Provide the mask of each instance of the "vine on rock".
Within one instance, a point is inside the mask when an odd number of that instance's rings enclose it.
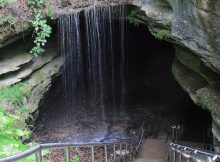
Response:
[[[27,0],[27,2],[34,15],[34,20],[31,21],[31,23],[34,28],[34,33],[35,39],[34,41],[35,47],[32,48],[30,52],[36,56],[38,56],[45,52],[45,49],[43,48],[45,45],[47,41],[47,38],[49,38],[52,32],[52,28],[48,25],[46,18],[46,15],[44,11],[45,6],[47,2],[47,0]]]

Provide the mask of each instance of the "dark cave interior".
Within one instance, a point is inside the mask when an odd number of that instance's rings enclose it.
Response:
[[[182,140],[210,143],[212,140],[210,129],[211,123],[211,117],[208,112],[195,105],[188,95],[178,84],[172,75],[171,70],[172,63],[175,56],[175,51],[171,43],[155,39],[148,30],[146,25],[141,25],[137,26],[132,25],[127,22],[126,37],[127,69],[128,75],[126,79],[127,81],[127,96],[125,110],[117,109],[116,114],[112,114],[113,109],[110,106],[106,112],[110,112],[110,114],[106,114],[111,121],[116,116],[126,121],[126,128],[122,131],[128,133],[134,130],[144,121],[151,126],[152,138],[165,138],[168,130],[172,124],[180,124],[183,129],[182,136]],[[80,136],[82,136],[81,132],[85,132],[85,139],[82,141],[91,141],[89,135],[92,132],[100,132],[109,127],[103,124],[104,128],[100,127],[96,127],[96,125],[102,125],[103,120],[96,120],[94,116],[100,114],[88,114],[83,110],[74,117],[81,119],[73,120],[69,120],[70,110],[65,105],[64,99],[65,97],[62,92],[62,76],[60,76],[55,79],[51,88],[41,106],[39,116],[36,123],[35,135],[35,139],[40,142],[50,141],[48,142],[68,141],[70,135],[76,133]],[[117,125],[119,121],[115,122],[111,122],[116,125]],[[90,131],[84,131],[87,129],[91,129]],[[113,34],[117,35],[119,31]],[[74,131],[70,128],[73,127]],[[74,136],[73,138],[78,138]]]

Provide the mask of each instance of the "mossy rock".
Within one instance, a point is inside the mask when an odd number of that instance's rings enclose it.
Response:
[[[207,109],[208,110],[214,115],[220,116],[220,85],[211,85],[213,86],[208,86],[200,89],[196,91],[195,98],[197,100],[197,104],[198,104],[203,108]]]

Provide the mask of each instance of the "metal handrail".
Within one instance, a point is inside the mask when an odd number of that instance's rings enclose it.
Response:
[[[176,162],[177,158],[182,159],[180,158],[186,158],[188,160],[193,160],[195,162],[203,161],[210,162],[217,162],[215,161],[220,160],[220,155],[219,153],[215,153],[202,150],[178,144],[172,143],[169,144],[170,156],[170,161],[172,162],[172,161]],[[176,155],[177,153],[178,155],[178,157]]]
[[[194,162],[215,162],[218,160],[220,160],[220,153],[203,149],[194,148],[175,143],[175,141],[179,140],[179,136],[180,127],[176,127],[174,124],[173,126],[171,126],[172,131],[168,131],[166,142],[167,142],[169,148],[169,152],[170,162],[178,162],[176,161],[182,162],[182,158],[188,159],[187,160],[187,162],[191,161],[190,160]],[[169,137],[171,138],[171,143],[168,143]],[[217,145],[209,145],[212,146],[219,146]],[[204,146],[206,145],[204,144],[203,144]]]
[[[113,155],[114,161],[126,158],[129,155],[126,153],[130,151],[130,155],[134,156],[136,155],[142,142],[145,133],[144,122],[143,123],[139,131],[139,134],[137,140],[123,140],[116,142],[89,143],[75,144],[77,143],[55,143],[39,144],[36,146],[18,154],[1,159],[0,158],[0,162],[12,162],[24,159],[33,155],[35,155],[35,158],[36,162],[42,162],[42,151],[47,149],[64,148],[65,152],[65,158],[66,162],[70,162],[70,156],[69,154],[71,146],[73,148],[90,148],[91,152],[91,162],[95,162],[95,147],[104,147],[105,158],[105,162],[109,161],[108,160],[108,156],[107,154],[108,148],[109,146],[113,146]],[[116,159],[116,146],[119,146],[120,157]],[[125,153],[123,156],[122,151],[122,147],[125,146]]]

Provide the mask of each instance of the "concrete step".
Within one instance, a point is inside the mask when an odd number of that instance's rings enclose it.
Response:
[[[143,144],[141,149],[136,160],[133,162],[166,162],[167,152],[168,152],[166,143],[164,139],[146,139]]]

